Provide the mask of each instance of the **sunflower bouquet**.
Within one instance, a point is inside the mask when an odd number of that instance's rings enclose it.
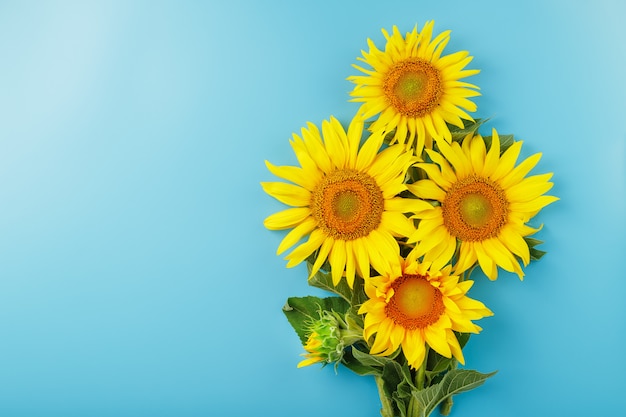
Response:
[[[478,87],[462,80],[479,72],[465,67],[473,60],[466,50],[446,55],[442,53],[450,38],[449,30],[433,37],[433,21],[404,35],[396,27],[383,33],[387,43],[382,51],[368,38],[369,51],[357,59],[369,68],[353,65],[361,74],[347,78],[356,85],[350,95],[361,105],[347,127],[332,116],[318,126],[310,122],[289,141],[300,166],[277,166],[265,161],[270,173],[286,181],[262,182],[264,191],[289,207],[266,218],[264,224],[270,230],[288,230],[276,251],[280,255],[287,251],[287,268],[306,263],[309,284],[332,294],[327,297],[290,297],[282,309],[302,342],[305,352],[299,367],[315,364],[344,366],[360,375],[372,375],[379,390],[382,417],[428,417],[437,407],[442,415],[449,415],[453,395],[479,387],[491,375],[464,368],[463,349],[471,335],[482,331],[475,321],[493,314],[483,303],[469,296],[472,272],[478,267],[489,280],[496,280],[499,268],[524,277],[523,267],[544,255],[536,247],[541,241],[529,237],[539,230],[528,223],[542,208],[558,199],[544,194],[552,187],[551,174],[528,175],[541,157],[540,153],[518,162],[522,142],[493,130],[489,136],[478,133],[485,121],[468,115],[477,109],[471,98],[479,95]]]

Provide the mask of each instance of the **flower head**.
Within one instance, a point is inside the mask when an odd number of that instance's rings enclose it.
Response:
[[[298,364],[298,368],[321,362],[325,365],[332,363],[337,363],[342,359],[344,349],[347,345],[344,340],[343,333],[348,332],[346,323],[335,313],[328,311],[321,311],[319,319],[309,323],[308,331],[309,335],[307,341],[303,346],[307,353],[301,355],[306,358]]]
[[[455,269],[457,273],[467,270],[477,262],[488,277],[493,280],[497,278],[497,266],[517,274],[521,279],[524,275],[517,257],[526,265],[530,262],[529,246],[523,238],[539,231],[525,224],[544,207],[559,198],[544,195],[552,186],[550,173],[525,177],[539,161],[541,154],[535,154],[515,166],[523,143],[517,140],[501,155],[499,136],[494,128],[491,146],[488,152],[484,140],[480,135],[468,135],[461,143],[438,143],[439,152],[427,151],[433,163],[423,163],[416,165],[426,171],[429,178],[409,185],[410,191],[418,197],[436,201],[435,205],[416,213],[415,217],[421,219],[416,232],[410,237],[409,242],[417,242],[414,250],[417,257],[424,255],[424,259],[442,265],[454,258],[458,241],[459,245]]]
[[[367,69],[354,65],[356,69],[366,74],[348,77],[356,86],[351,93],[352,101],[363,102],[360,111],[366,119],[380,114],[371,126],[372,131],[382,130],[387,133],[395,131],[392,142],[406,143],[409,147],[414,147],[416,154],[420,155],[424,147],[428,148],[432,147],[432,139],[451,142],[451,134],[447,123],[464,128],[462,119],[473,120],[465,111],[476,111],[476,105],[467,98],[479,95],[475,85],[460,81],[462,78],[477,74],[479,70],[464,70],[465,66],[473,59],[466,50],[443,56],[443,51],[449,40],[450,31],[444,32],[432,39],[433,21],[428,21],[419,33],[416,27],[404,37],[394,25],[391,35],[383,29],[386,42],[384,50],[379,50],[372,41],[368,39],[369,52],[363,51],[363,57],[358,59],[373,68]]]
[[[315,260],[310,273],[312,277],[327,259],[330,264],[335,286],[344,274],[349,285],[353,284],[356,274],[366,278],[370,276],[370,265],[377,270],[386,267],[388,260],[397,258],[399,247],[396,238],[409,236],[415,230],[412,222],[403,214],[417,210],[416,200],[396,196],[407,188],[404,181],[407,170],[415,162],[411,153],[400,146],[392,146],[380,151],[384,139],[382,134],[373,134],[360,146],[364,120],[355,117],[346,133],[337,119],[322,122],[322,132],[312,123],[302,130],[302,137],[294,134],[291,144],[301,167],[275,166],[266,161],[267,168],[275,175],[291,182],[265,182],[261,184],[266,192],[280,201],[293,207],[269,216],[264,223],[267,228],[275,230],[292,229],[283,239],[277,250],[278,254],[299,243],[306,235],[309,239],[300,244],[285,257],[288,261],[287,267],[295,266],[315,253]]]
[[[477,333],[482,329],[471,321],[492,315],[492,312],[480,302],[465,295],[472,285],[472,281],[459,282],[459,277],[451,274],[451,267],[447,266],[441,270],[433,269],[431,263],[420,263],[412,254],[400,263],[402,269],[389,272],[366,282],[365,290],[369,299],[359,309],[360,314],[365,313],[364,326],[364,340],[374,337],[369,353],[388,356],[400,347],[412,368],[419,368],[426,356],[426,345],[447,358],[454,357],[464,364],[462,350],[454,332]]]

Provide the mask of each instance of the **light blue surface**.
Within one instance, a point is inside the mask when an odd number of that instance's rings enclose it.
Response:
[[[496,417],[621,415],[626,368],[622,355],[626,341],[626,282],[623,271],[626,231],[625,28],[626,3],[619,1],[475,1],[328,1],[233,1],[223,2],[113,2],[1,2],[0,11],[0,417],[189,416],[378,416],[379,402],[373,380],[330,368],[296,368],[302,348],[280,310],[287,296],[320,294],[306,285],[304,266],[289,270],[274,252],[283,234],[263,229],[262,219],[283,207],[262,192],[259,182],[273,179],[264,166],[265,158],[279,165],[296,163],[287,139],[307,121],[318,123],[332,114],[347,122],[358,106],[348,102],[350,68],[370,37],[382,45],[380,29],[398,25],[403,32],[434,18],[436,31],[453,30],[447,52],[468,49],[481,73],[469,80],[481,86],[477,117],[492,117],[489,126],[525,140],[523,155],[544,152],[535,173],[554,171],[554,194],[562,198],[535,218],[546,225],[537,237],[546,241],[547,257],[528,268],[524,283],[505,273],[494,283],[479,279],[471,293],[496,313],[480,322],[485,331],[471,340],[465,352],[468,368],[500,372],[480,388],[457,397],[452,417]]]

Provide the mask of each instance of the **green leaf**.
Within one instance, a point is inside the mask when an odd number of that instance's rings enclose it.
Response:
[[[436,351],[432,350],[429,353],[427,373],[430,373],[431,377],[432,377],[451,368],[454,360],[453,358],[447,358],[439,354]]]
[[[334,311],[343,314],[351,307],[344,299],[337,297],[330,297],[322,298],[311,296],[305,297],[289,297],[283,308],[283,312],[298,335],[304,346],[308,338],[308,329],[311,322],[320,318],[320,310]]]
[[[352,349],[345,349],[344,355],[342,359],[342,363],[349,369],[357,374],[362,376],[367,375],[381,376],[382,372],[381,368],[369,366],[362,363],[354,357],[353,352],[359,350],[353,346]]]
[[[455,369],[458,365],[456,358],[447,358],[441,355],[431,348],[428,354],[427,370],[426,371],[427,375],[431,381],[438,382],[441,380],[442,376],[438,375],[448,370]],[[462,350],[471,337],[469,333],[454,332],[456,337]]]
[[[464,127],[461,129],[456,126],[452,125],[448,125],[452,136],[452,141],[462,141],[464,137],[471,133],[471,134],[475,134],[483,123],[486,122],[486,119],[477,119],[474,121],[463,120]]]
[[[389,394],[396,394],[398,399],[404,399],[408,398],[412,395],[412,391],[416,389],[412,382],[412,376],[407,364],[401,365],[396,361],[392,361],[384,366],[382,377],[385,389]]]
[[[457,394],[471,390],[483,384],[487,378],[492,376],[496,373],[483,374],[473,370],[457,369],[448,371],[440,383],[431,386],[423,390],[414,390],[412,394],[414,398],[418,403],[420,412],[419,417],[424,417],[429,416],[436,407],[445,399]]]
[[[333,293],[343,298],[350,303],[353,297],[353,291],[348,285],[345,279],[343,279],[339,282],[337,286],[333,285],[332,276],[330,272],[325,272],[320,270],[309,279],[309,284],[313,286]],[[310,272],[312,266],[310,263],[307,263]]]
[[[500,154],[504,153],[515,141],[514,139],[514,135],[510,134],[499,134],[500,148]],[[486,145],[486,148],[490,150],[493,139],[491,135],[487,136],[483,136],[483,139]]]
[[[386,364],[394,362],[392,358],[388,357],[371,355],[367,353],[363,352],[356,348],[352,346],[352,354],[355,359],[364,365],[372,367],[377,367],[382,370]]]
[[[530,257],[531,261],[537,261],[541,259],[547,252],[538,249],[537,250],[535,246],[542,244],[544,242],[540,240],[528,237],[524,237],[524,239],[528,245],[530,253]]]
[[[455,332],[457,339],[461,348],[462,350],[469,340],[471,335],[470,333],[463,333]]]

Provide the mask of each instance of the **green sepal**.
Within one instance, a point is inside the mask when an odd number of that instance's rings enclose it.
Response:
[[[347,311],[344,316],[344,320],[346,324],[348,329],[354,333],[359,334],[359,339],[362,340],[363,338],[363,333],[364,323],[363,316],[358,314],[358,306],[351,306]],[[353,343],[347,343],[348,345]]]
[[[536,239],[528,237],[523,237],[526,242],[529,248],[530,254],[530,260],[533,261],[538,261],[548,252],[537,249],[536,250],[536,246],[541,244],[544,243],[543,241]]]
[[[333,311],[342,315],[346,313],[350,307],[349,303],[342,298],[338,297],[331,297],[321,298],[313,296],[307,296],[305,297],[292,297],[288,298],[286,303],[283,307],[283,312],[299,337],[303,345],[306,344],[309,334],[310,323],[320,318],[320,311],[324,310],[329,311]]]

